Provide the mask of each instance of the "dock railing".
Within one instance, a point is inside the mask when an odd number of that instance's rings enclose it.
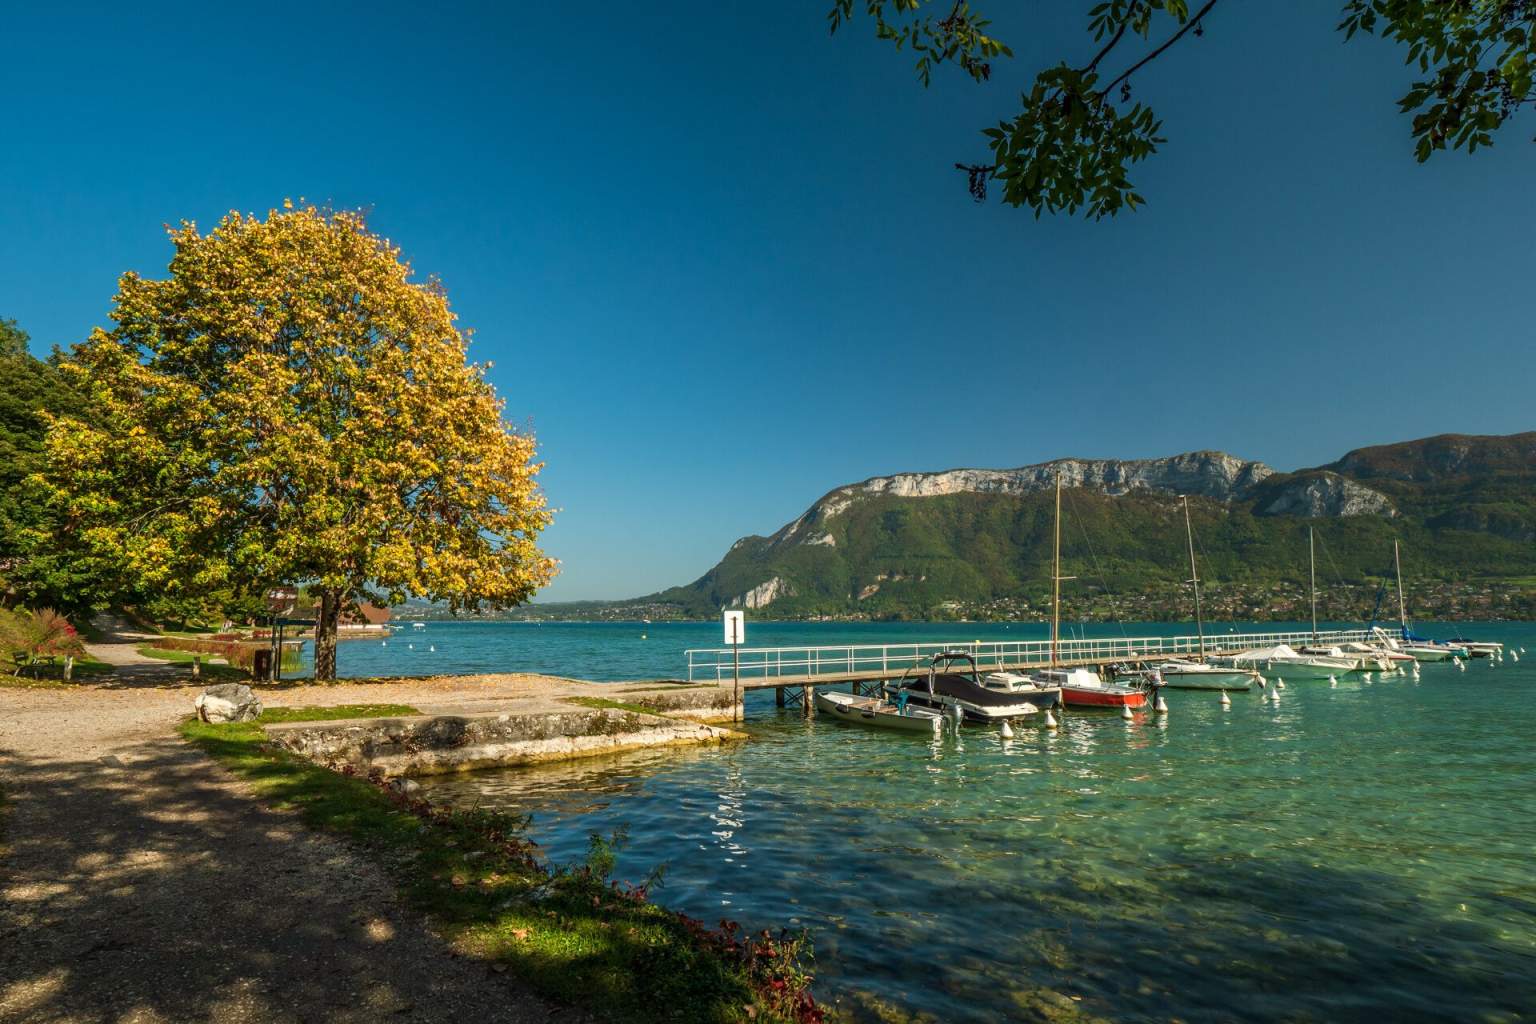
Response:
[[[972,655],[981,671],[1043,667],[1051,662],[1050,640],[989,641],[966,640],[928,643],[760,648],[739,648],[740,678],[746,683],[866,675],[870,678],[890,678],[912,668],[925,666],[936,653],[958,650]],[[1198,636],[1177,636],[1061,639],[1057,645],[1059,661],[1069,664],[1101,664],[1187,657],[1199,653]],[[1286,644],[1294,647],[1370,641],[1374,638],[1370,630],[1302,631],[1209,635],[1204,639],[1207,656]],[[686,650],[688,681],[725,681],[733,678],[733,650],[728,648]]]

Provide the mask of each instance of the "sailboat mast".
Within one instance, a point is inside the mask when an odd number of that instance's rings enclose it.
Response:
[[[1312,639],[1315,643],[1317,639],[1317,611],[1315,573],[1315,548],[1313,527],[1309,525],[1309,582],[1312,630]]]
[[[1405,638],[1407,634],[1408,625],[1406,617],[1406,608],[1402,580],[1399,549],[1399,542],[1394,539],[1394,562],[1400,609],[1400,624]]]
[[[1059,602],[1061,575],[1060,568],[1061,471],[1058,465],[1055,482],[1055,508],[1053,562],[1053,592],[1050,666],[1053,670],[1057,666],[1059,634]]]
[[[1187,494],[1183,499],[1184,513],[1186,521],[1186,530],[1191,569],[1191,582],[1194,589],[1195,609],[1199,647],[1199,658],[1202,662],[1205,657],[1202,614],[1198,575],[1196,564]]]

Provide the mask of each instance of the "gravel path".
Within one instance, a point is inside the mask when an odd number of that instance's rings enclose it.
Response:
[[[265,809],[231,776],[174,735],[176,720],[189,711],[196,690],[165,681],[158,685],[54,690],[0,690],[0,777],[8,802],[0,836],[0,1022],[150,1024],[188,1021],[235,1022],[492,1021],[577,1021],[584,1015],[552,1007],[480,962],[456,956],[397,897],[382,870],[338,840],[306,830],[293,815]],[[382,699],[359,686],[287,691],[273,703],[352,703]]]

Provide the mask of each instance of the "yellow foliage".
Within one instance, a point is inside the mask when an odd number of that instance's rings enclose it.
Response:
[[[85,534],[148,588],[230,587],[253,593],[279,583],[305,582],[345,603],[362,597],[391,602],[413,595],[445,600],[458,608],[522,603],[552,578],[557,566],[535,544],[551,517],[540,489],[534,437],[505,423],[502,402],[474,363],[441,286],[414,282],[397,248],[368,231],[361,215],[287,203],[264,219],[232,212],[206,235],[188,222],[169,231],[175,249],[167,279],[122,275],[109,331],[96,330],[67,364],[94,404],[97,425],[60,417],[49,434],[53,484],[67,496]]]

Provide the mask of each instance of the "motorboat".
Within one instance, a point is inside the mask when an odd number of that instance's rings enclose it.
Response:
[[[1033,686],[1058,689],[1064,705],[1081,707],[1142,708],[1149,703],[1147,686],[1113,680],[1107,681],[1091,670],[1082,668],[1044,669],[1028,677]]]
[[[1249,689],[1262,679],[1259,672],[1251,668],[1225,667],[1207,663],[1187,660],[1172,660],[1156,663],[1155,670],[1160,676],[1165,687],[1172,689],[1225,690],[1241,691]]]
[[[874,697],[822,690],[815,693],[815,706],[818,711],[837,721],[871,727],[936,735],[942,731],[944,715],[939,711],[909,703],[904,692],[893,702]]]
[[[1343,645],[1307,645],[1300,648],[1298,653],[1307,657],[1323,657],[1354,662],[1351,671],[1374,672],[1391,672],[1395,667],[1390,659],[1372,650],[1346,650]]]
[[[934,655],[926,666],[910,669],[899,679],[887,685],[887,691],[899,702],[903,697],[912,704],[950,714],[958,709],[965,719],[990,722],[1030,716],[1059,703],[1061,698],[1060,690],[1048,687],[1034,687],[1027,691],[1012,692],[987,687],[980,681],[974,657],[966,651],[944,651]]]
[[[1339,651],[1343,656],[1360,658],[1362,662],[1362,671],[1389,672],[1408,667],[1415,661],[1414,657],[1383,646],[1378,646],[1360,642],[1347,642],[1330,649]],[[1312,648],[1303,648],[1304,652],[1312,651]]]
[[[1502,655],[1503,646],[1502,642],[1478,641],[1460,637],[1453,637],[1447,643],[1451,645],[1457,645],[1466,649],[1470,657],[1479,658],[1497,657]]]
[[[1267,677],[1284,677],[1325,679],[1358,670],[1357,659],[1319,655],[1303,655],[1284,643],[1270,648],[1255,649],[1220,658],[1212,659],[1212,663],[1225,667],[1254,670]]]

